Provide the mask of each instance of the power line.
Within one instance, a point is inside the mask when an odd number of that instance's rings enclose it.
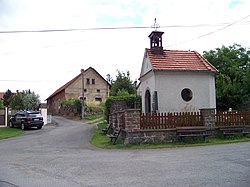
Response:
[[[33,81],[33,83],[42,82],[49,82],[54,80],[0,80],[0,82],[24,82],[22,83],[28,82],[32,83]],[[53,81],[57,81],[59,80],[55,80]]]
[[[74,29],[53,29],[49,30],[51,29],[45,30],[28,30],[6,31],[0,31],[0,33],[4,34],[21,33],[38,33],[55,32],[65,32],[80,31],[97,30],[108,30],[125,29],[137,29],[148,28],[152,28],[150,27],[101,27],[97,28],[90,28]]]
[[[212,31],[208,33],[204,34],[192,39],[180,42],[176,44],[166,46],[169,47],[177,45],[184,43],[186,43],[194,40],[199,39],[206,36],[210,35],[225,29],[233,25],[234,25],[239,22],[249,17],[250,17],[250,14],[238,20],[226,25],[227,26],[225,26],[214,31]]]
[[[0,31],[0,34],[6,34],[23,33],[39,33],[58,32],[68,32],[81,31],[100,30],[115,30],[134,29],[144,29],[153,28],[150,26],[138,26],[136,27],[106,27],[88,28],[83,28],[65,29],[51,29],[33,30],[14,30],[4,31]],[[160,26],[160,28],[180,28],[191,27],[189,28],[198,27],[216,27],[226,25],[226,27],[229,25],[231,25],[231,23],[220,23],[216,24],[204,24],[186,25],[174,25]],[[249,20],[246,24],[250,24]],[[240,22],[242,20],[241,18]],[[237,22],[239,22],[238,20]]]

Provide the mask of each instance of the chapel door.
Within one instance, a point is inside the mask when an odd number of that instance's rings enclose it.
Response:
[[[145,113],[151,113],[151,95],[149,90],[147,90],[145,94]]]

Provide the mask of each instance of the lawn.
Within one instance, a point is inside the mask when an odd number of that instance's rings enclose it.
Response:
[[[4,128],[0,128],[0,140],[3,139],[5,139],[18,136],[22,134],[23,132],[22,130],[13,128],[3,127]]]
[[[148,149],[167,148],[188,147],[199,146],[203,146],[221,144],[236,143],[250,141],[250,137],[249,135],[244,137],[242,136],[233,136],[226,139],[222,137],[213,138],[209,138],[207,142],[201,141],[192,141],[172,143],[168,143],[150,144],[144,144],[124,145],[121,139],[119,138],[115,145],[113,145],[108,137],[102,134],[102,129],[105,129],[107,123],[103,122],[98,124],[98,128],[94,131],[91,141],[91,144],[95,145],[97,147],[107,149]]]

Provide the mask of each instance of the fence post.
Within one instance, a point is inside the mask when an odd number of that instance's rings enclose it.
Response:
[[[125,127],[125,131],[130,132],[132,132],[140,130],[140,110],[138,109],[128,109],[124,110],[124,119]]]
[[[209,127],[215,127],[215,108],[203,108],[205,109],[200,109],[200,112],[202,120],[204,126]]]
[[[8,107],[5,107],[5,113],[4,111],[5,115],[5,125],[7,128],[8,124]]]

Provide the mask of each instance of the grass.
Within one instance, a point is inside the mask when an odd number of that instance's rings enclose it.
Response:
[[[103,118],[105,117],[101,114],[102,115],[95,115],[85,116],[84,119],[89,120],[94,120],[102,118]]]
[[[110,148],[114,147],[113,146],[110,142],[110,141],[108,137],[103,135],[101,130],[106,128],[106,124],[107,124],[106,122],[102,122],[98,124],[98,128],[94,131],[93,136],[92,134],[91,144],[95,145],[96,147],[103,148],[109,148],[109,146],[111,146]]]
[[[105,129],[107,123],[103,122],[98,124],[98,128],[94,131],[91,141],[91,143],[97,147],[107,149],[149,149],[170,148],[187,147],[200,146],[215,145],[219,144],[223,144],[236,143],[250,141],[250,135],[246,136],[230,136],[225,139],[223,137],[209,138],[208,139],[206,143],[202,140],[198,140],[192,141],[188,140],[183,142],[169,143],[148,144],[132,144],[124,145],[121,139],[119,137],[115,145],[113,145],[108,137],[102,134],[102,129]]]
[[[14,128],[2,127],[4,128],[0,128],[0,140],[3,139],[5,139],[18,136],[22,134],[23,132],[22,130]]]
[[[84,121],[88,123],[89,124],[96,124],[100,123],[104,121],[104,116],[102,115],[92,115],[90,116],[86,116],[84,119]]]

